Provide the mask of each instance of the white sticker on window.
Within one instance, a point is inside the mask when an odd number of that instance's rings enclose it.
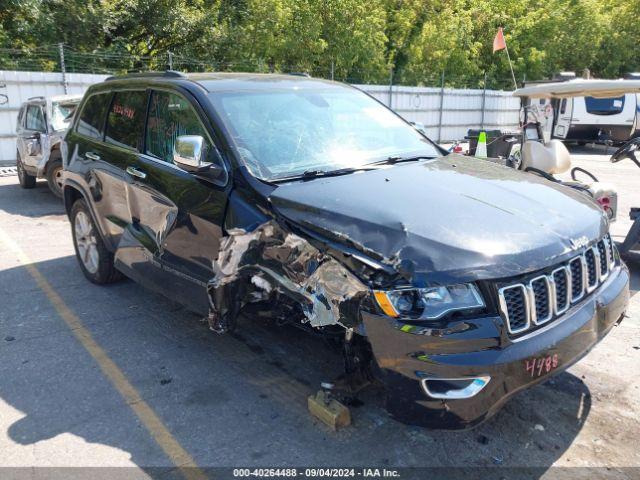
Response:
[[[623,107],[622,106],[622,101],[620,100],[614,100],[613,102],[613,106],[617,108]]]

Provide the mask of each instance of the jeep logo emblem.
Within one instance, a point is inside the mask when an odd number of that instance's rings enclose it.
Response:
[[[589,239],[585,236],[583,236],[576,239],[571,239],[569,240],[571,245],[574,250],[578,250],[579,249],[587,246],[589,242]]]

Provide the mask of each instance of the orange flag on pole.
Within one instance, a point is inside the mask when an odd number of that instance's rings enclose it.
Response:
[[[504,36],[502,27],[499,27],[498,31],[493,41],[493,53],[500,50],[506,49],[506,44]]]

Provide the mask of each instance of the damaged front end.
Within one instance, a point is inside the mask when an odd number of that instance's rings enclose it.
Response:
[[[237,191],[231,195],[224,236],[208,287],[210,328],[220,334],[233,329],[244,307],[260,303],[276,317],[303,328],[328,334],[343,340],[345,370],[334,384],[340,395],[353,396],[376,377],[385,386],[387,411],[398,421],[435,428],[454,429],[473,427],[491,416],[514,393],[570,366],[596,344],[620,319],[626,307],[628,295],[628,272],[610,250],[606,276],[588,293],[560,312],[549,293],[547,318],[538,322],[527,309],[521,330],[500,305],[500,289],[519,287],[515,292],[534,290],[543,279],[552,280],[605,241],[607,223],[599,208],[582,198],[527,178],[515,178],[510,171],[486,172],[494,177],[479,190],[475,177],[462,169],[462,162],[453,166],[455,172],[436,163],[349,176],[332,178],[325,181],[280,185],[263,196],[266,200],[257,209]],[[524,192],[532,198],[539,194],[555,208],[526,198]],[[574,237],[587,238],[589,245],[571,246]],[[509,206],[497,205],[498,196],[511,199]],[[531,374],[530,364],[546,366]],[[423,175],[423,185],[410,181]],[[359,192],[347,200],[343,192]]]

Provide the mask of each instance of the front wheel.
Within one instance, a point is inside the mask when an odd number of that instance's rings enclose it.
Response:
[[[72,226],[72,234],[76,256],[82,271],[86,278],[93,283],[100,284],[112,283],[122,278],[122,274],[114,267],[114,256],[106,247],[94,222],[88,206],[84,200],[80,199],[73,204],[70,215],[70,219]]]
[[[35,187],[36,183],[36,177],[27,173],[24,168],[19,152],[17,152],[16,160],[16,164],[19,183],[22,188],[27,189],[31,189]]]

